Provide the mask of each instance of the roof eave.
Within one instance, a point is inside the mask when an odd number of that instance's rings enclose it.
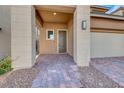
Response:
[[[115,15],[102,14],[91,13],[90,16],[93,17],[97,17],[110,19],[120,20],[124,20],[124,17]]]

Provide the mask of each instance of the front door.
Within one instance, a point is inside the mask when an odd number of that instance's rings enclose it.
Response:
[[[67,52],[66,45],[67,43],[66,38],[67,40],[66,33],[67,35],[66,31],[59,31],[59,53],[66,53]]]

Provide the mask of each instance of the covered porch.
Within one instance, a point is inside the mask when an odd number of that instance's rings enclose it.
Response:
[[[79,66],[87,66],[89,65],[90,57],[90,6],[75,6],[53,5],[49,6],[45,5],[37,5],[33,6],[12,6],[11,10],[11,35],[12,33],[11,40],[11,55],[13,60],[14,60],[12,65],[14,69],[18,69],[29,68],[33,66],[35,64],[36,60],[36,56],[42,54],[68,54],[73,57],[75,63]],[[82,22],[83,20],[87,22],[86,29],[82,29]]]
[[[75,6],[56,6],[50,5],[52,6],[42,5],[37,5],[35,6],[34,6],[36,10],[36,30],[38,34],[37,36],[37,40],[38,44],[37,43],[38,48],[36,49],[39,55],[40,54],[56,54],[65,53],[70,55],[73,56],[73,20],[74,12],[76,8]]]
[[[38,35],[39,40],[38,43],[39,41],[38,47],[39,45],[39,54],[68,54],[73,57],[75,63],[79,66],[87,66],[89,65],[90,57],[90,7],[88,6],[71,6],[73,5],[67,6],[56,6],[50,5],[52,6],[42,5],[37,5],[35,6],[36,12],[36,25],[40,32],[39,37]],[[85,29],[83,29],[83,21],[86,21],[85,27],[87,28]]]

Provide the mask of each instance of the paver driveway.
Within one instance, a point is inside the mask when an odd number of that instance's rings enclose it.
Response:
[[[58,88],[60,87],[65,88],[69,87],[70,88],[77,88],[81,87],[80,78],[80,74],[79,74],[77,65],[75,64],[72,57],[66,54],[56,54],[54,55],[40,55],[35,66],[37,66],[37,67],[40,71],[35,80],[33,81],[32,86],[34,88],[48,88],[46,87],[53,88]]]
[[[98,58],[93,58],[91,61],[91,65],[96,69],[101,72],[112,80],[117,83],[119,87],[124,87],[124,57],[123,56],[121,57],[112,57]]]

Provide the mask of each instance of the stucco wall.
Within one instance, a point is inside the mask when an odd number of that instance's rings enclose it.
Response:
[[[79,66],[87,66],[89,65],[90,57],[90,6],[87,6],[79,5],[75,7],[77,8],[76,9],[74,13],[74,45],[73,43],[74,47],[74,60],[77,64]],[[86,20],[87,22],[87,26],[86,30],[84,30],[81,28],[81,24],[83,20]]]
[[[73,55],[73,18],[71,18],[68,23],[68,52],[72,57]]]
[[[40,20],[36,18],[36,25],[38,28],[38,29],[42,30],[43,27],[39,21]]]
[[[36,27],[36,23],[35,19],[36,21],[35,16],[35,9],[32,5],[31,8],[31,31],[32,35],[31,33],[32,37],[31,40],[32,38],[32,43],[31,47],[32,47],[31,51],[33,52],[31,52],[32,56],[31,54],[32,58],[31,56],[32,60],[32,67],[36,61],[35,62],[36,56],[36,30],[35,25]]]
[[[0,6],[0,26],[2,29],[2,31],[0,31],[0,57],[1,59],[4,55],[5,56],[9,55],[10,57],[11,53],[11,19],[10,8],[11,10],[10,6]]]
[[[36,32],[38,33],[36,39],[37,37],[37,43],[38,41],[37,46],[38,44],[37,49],[37,55],[41,54],[40,53],[40,43],[41,45],[40,40],[40,33],[43,29],[43,25],[42,27],[43,22],[41,22],[37,17],[36,20],[36,26],[38,31]]]
[[[40,54],[56,54],[57,52],[57,29],[67,29],[67,25],[66,24],[58,23],[44,23],[43,26],[43,28],[40,33]],[[46,40],[46,29],[54,29],[54,40]]]
[[[124,34],[109,33],[98,33],[92,32],[91,35],[91,47],[90,45],[91,51],[91,58],[100,57],[113,57],[120,56],[124,56]]]
[[[75,10],[73,17],[73,57],[75,62],[77,63],[77,31],[76,33],[77,29],[77,10]]]
[[[25,6],[12,6],[11,9],[11,54],[13,61],[12,63],[12,67],[15,69],[19,69],[32,67],[33,63],[34,65],[35,59],[35,42],[36,44],[35,39],[35,12],[33,6],[27,5],[23,5]]]

